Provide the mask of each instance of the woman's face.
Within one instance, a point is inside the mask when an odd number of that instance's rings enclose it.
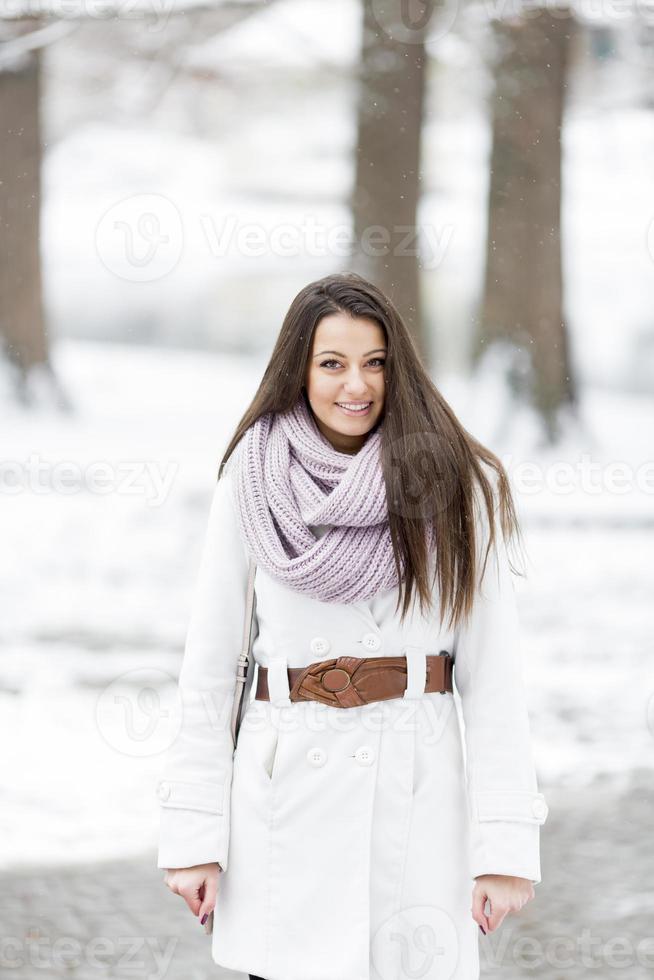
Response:
[[[305,382],[309,402],[319,429],[338,451],[355,454],[364,443],[368,432],[376,425],[382,413],[385,393],[384,367],[387,349],[384,332],[379,324],[367,318],[353,318],[344,312],[326,315],[318,324],[314,333]],[[357,404],[363,407],[357,411]]]

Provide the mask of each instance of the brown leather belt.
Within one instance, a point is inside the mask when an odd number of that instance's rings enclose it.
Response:
[[[287,668],[289,684],[289,697],[292,702],[313,700],[337,707],[353,707],[376,701],[403,697],[407,686],[407,656],[371,657],[362,658],[344,656],[313,663],[304,668]],[[439,693],[452,692],[452,674],[453,660],[450,654],[444,651],[437,655],[427,655],[425,693]],[[259,666],[255,700],[270,700],[266,667]]]

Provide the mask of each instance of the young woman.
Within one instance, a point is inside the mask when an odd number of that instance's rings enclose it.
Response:
[[[536,785],[508,544],[518,529],[506,473],[497,457],[468,434],[430,380],[396,308],[376,287],[357,275],[331,275],[302,289],[290,306],[261,384],[224,454],[214,495],[179,684],[183,715],[160,782],[161,825],[158,861],[168,885],[202,921],[214,909],[212,958],[223,967],[268,980],[396,980],[409,974],[448,980],[474,980],[479,974],[478,939],[531,899],[540,877],[539,831],[549,808]],[[247,698],[235,752],[229,731],[237,660],[241,648],[250,557],[256,564],[252,657],[258,666],[255,696]]]

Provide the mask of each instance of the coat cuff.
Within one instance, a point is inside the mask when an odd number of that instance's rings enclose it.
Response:
[[[476,790],[470,794],[471,837],[470,842],[470,870],[472,879],[487,874],[510,875],[525,878],[536,884],[541,882],[540,852],[540,826],[546,821],[549,810],[543,793],[521,790]]]
[[[207,863],[218,863],[223,871],[227,870],[228,860],[230,800],[231,790],[230,781],[226,779],[219,783],[162,779],[157,786],[157,793],[160,805],[160,828],[157,867],[165,869],[186,868]]]

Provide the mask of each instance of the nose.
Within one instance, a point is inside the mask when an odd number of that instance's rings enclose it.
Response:
[[[367,392],[367,384],[364,377],[362,376],[357,368],[353,368],[351,373],[349,374],[344,383],[344,389],[348,395],[357,398],[361,398],[365,396]]]

